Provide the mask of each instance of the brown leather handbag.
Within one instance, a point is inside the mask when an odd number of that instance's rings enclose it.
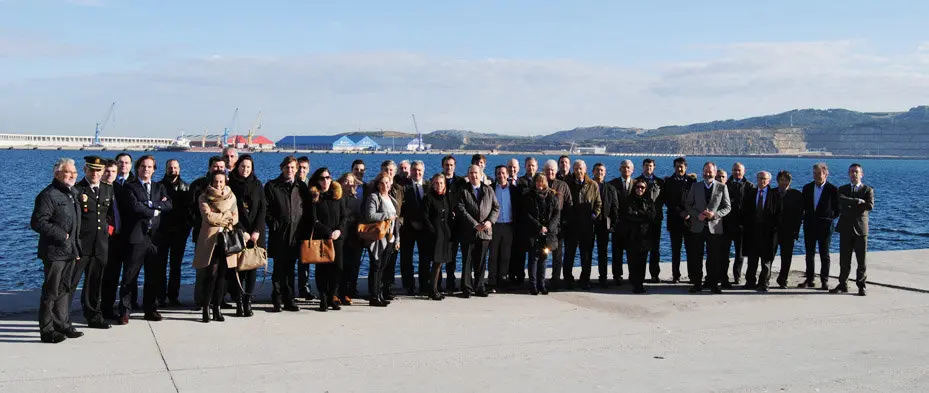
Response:
[[[315,225],[313,231],[311,231],[310,239],[303,241],[300,248],[300,262],[306,264],[321,264],[334,262],[335,256],[334,244],[332,239],[323,239],[317,240],[312,238],[315,232]]]
[[[387,236],[392,221],[390,220],[379,221],[379,222],[363,224],[358,224],[357,229],[358,235],[360,239],[366,242],[372,242],[383,239]]]

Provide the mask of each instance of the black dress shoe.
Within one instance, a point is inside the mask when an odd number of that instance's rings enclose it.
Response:
[[[821,283],[820,287],[815,288],[818,290],[824,291],[828,291],[829,290],[828,283],[824,282],[822,283]]]
[[[162,315],[156,311],[151,311],[153,312],[148,312],[144,314],[144,319],[150,321],[155,321],[155,322],[164,320],[163,319]]]
[[[681,282],[681,280],[679,276],[674,276],[672,280],[672,284],[677,284]]]
[[[41,341],[45,343],[58,343],[62,342],[66,340],[66,336],[64,334],[54,331],[53,332],[40,334]]]
[[[177,299],[169,299],[168,301],[168,305],[172,307],[182,307],[184,306],[182,302],[181,302]]]
[[[581,289],[587,291],[591,290],[591,286],[589,282],[582,282],[581,285]]]
[[[725,282],[721,284],[721,287],[724,289],[733,289],[733,287],[734,283],[729,282]],[[738,282],[736,282],[735,285],[738,285]]]
[[[221,307],[213,306],[211,307],[212,315],[212,320],[215,321],[219,322],[223,322],[226,320],[225,319],[221,312]]]
[[[480,297],[489,297],[489,293],[485,290],[480,290],[475,293],[475,296]]]
[[[471,297],[471,292],[468,290],[463,290],[459,295],[460,298],[467,299]]]
[[[614,279],[615,283],[615,285],[619,286],[623,286],[624,282],[624,281],[622,277],[618,277]]]
[[[748,290],[756,289],[758,287],[756,283],[747,282],[743,287],[743,289]]]
[[[88,321],[88,326],[89,328],[98,329],[110,329],[111,325],[108,323],[102,318],[98,318],[96,319],[92,319]]]
[[[756,289],[757,292],[763,292],[761,293],[768,292],[768,287],[766,286],[758,286]]]
[[[689,289],[689,293],[700,293],[702,290],[702,286],[698,285],[694,285]]]
[[[734,285],[741,285],[741,278],[739,277],[735,277],[732,282],[731,284]]]
[[[867,294],[866,288],[864,287],[859,287],[858,290],[858,296],[866,296]]]
[[[395,300],[397,298],[391,292],[387,291],[386,290],[383,294],[383,299],[389,301]]]
[[[389,305],[384,300],[376,297],[369,300],[369,306],[376,307],[386,307]]]
[[[285,311],[292,312],[296,312],[300,310],[300,309],[297,305],[293,304],[289,304],[291,305],[287,305],[283,306],[283,310]]]
[[[407,288],[406,291],[406,295],[412,297],[416,296],[417,294],[415,288]]]
[[[569,290],[574,290],[575,288],[575,282],[573,278],[571,279],[567,279],[565,280],[566,288]]]
[[[76,330],[76,329],[72,327],[68,329],[62,331],[58,333],[60,333],[66,337],[71,339],[83,337],[84,333]]]
[[[539,291],[535,289],[530,289],[529,294],[535,296],[539,295]]]
[[[549,293],[550,292],[546,289],[544,288],[539,291],[539,293],[542,295],[548,295]]]
[[[814,288],[815,286],[814,282],[812,281],[805,281],[798,284],[797,288]]]
[[[633,293],[638,294],[642,294],[646,293],[646,291],[645,287],[641,285],[637,285],[633,290]]]
[[[783,289],[787,289],[787,282],[785,281],[779,280],[777,281],[778,287],[778,288]]]
[[[602,278],[598,280],[598,283],[599,287],[604,289],[608,288],[608,281],[606,278]]]
[[[846,285],[840,284],[828,292],[835,294],[843,293],[847,293],[848,289]]]
[[[661,281],[659,277],[652,277],[648,282],[650,283],[657,284],[661,283]]]
[[[270,310],[267,311],[274,313],[278,313],[282,311],[282,306],[279,304],[274,304]]]
[[[710,288],[710,291],[714,294],[721,294],[722,292],[721,288],[717,286],[714,286]]]

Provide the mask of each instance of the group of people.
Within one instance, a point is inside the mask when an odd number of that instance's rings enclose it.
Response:
[[[682,246],[686,251],[690,292],[718,292],[742,284],[743,258],[748,259],[743,288],[768,291],[773,260],[779,248],[782,262],[776,284],[785,289],[794,246],[802,226],[806,251],[806,276],[800,287],[815,287],[815,255],[818,246],[821,263],[819,289],[829,290],[829,249],[834,229],[840,231],[840,277],[832,293],[846,292],[853,251],[857,258],[858,295],[865,295],[868,213],[874,206],[874,189],[862,183],[863,168],[855,163],[848,168],[849,183],[838,187],[828,182],[829,168],[821,162],[813,166],[813,180],[800,190],[791,189],[792,173],[780,170],[773,185],[771,172],[757,172],[755,184],[745,178],[746,168],[737,162],[729,173],[710,162],[703,164],[701,180],[688,172],[686,158],[675,158],[673,175],[658,178],[654,160],[644,159],[639,177],[631,160],[621,161],[618,177],[607,181],[607,166],[596,162],[588,174],[587,162],[563,156],[540,164],[534,157],[526,157],[522,174],[519,159],[496,167],[488,177],[485,157],[475,153],[463,177],[456,174],[456,157],[449,155],[441,159],[442,171],[427,179],[423,161],[384,161],[371,181],[365,182],[366,162],[356,159],[348,172],[338,174],[325,167],[311,171],[309,158],[288,156],[279,163],[280,175],[264,184],[255,175],[255,159],[230,147],[210,158],[205,175],[189,183],[182,181],[180,163],[173,158],[164,162],[164,178],[154,181],[157,162],[148,154],[135,160],[125,151],[110,161],[97,156],[84,157],[84,178],[77,182],[77,167],[72,159],[59,159],[54,166],[54,181],[37,196],[30,226],[39,234],[38,257],[43,261],[45,274],[39,316],[41,340],[52,343],[82,336],[68,318],[73,293],[84,276],[81,304],[89,328],[107,329],[111,321],[127,325],[132,311],[141,308],[147,321],[162,320],[158,307],[183,306],[179,298],[181,267],[189,235],[196,244],[192,264],[197,273],[194,300],[204,322],[225,320],[221,309],[235,307],[236,316],[251,317],[257,271],[236,269],[237,258],[223,252],[221,233],[235,229],[245,232],[246,247],[264,247],[273,262],[271,312],[299,311],[298,300],[314,300],[309,284],[310,264],[300,263],[300,244],[309,239],[332,240],[334,260],[314,268],[320,311],[336,310],[355,301],[361,261],[368,255],[368,305],[382,307],[390,304],[398,259],[404,293],[439,300],[453,293],[463,298],[519,289],[527,279],[532,296],[564,289],[591,289],[594,248],[597,252],[598,286],[622,285],[624,253],[633,293],[646,293],[645,282],[659,283],[661,225],[665,215],[672,248],[672,283],[680,283]],[[378,224],[382,232],[374,239],[360,237],[359,224]],[[139,273],[145,271],[141,307],[137,300]],[[580,277],[573,277],[577,254],[581,267]],[[418,272],[414,272],[414,247],[419,252]],[[550,279],[545,277],[549,258],[553,269]],[[732,280],[727,272],[733,248]],[[227,293],[236,305],[224,304]],[[461,280],[455,277],[461,262]]]

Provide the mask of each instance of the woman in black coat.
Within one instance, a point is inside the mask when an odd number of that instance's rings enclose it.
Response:
[[[531,295],[548,294],[545,284],[546,258],[557,246],[560,215],[557,192],[549,187],[546,177],[540,173],[533,176],[534,188],[526,192],[524,213],[526,220],[527,236],[529,236],[529,265],[530,291]]]
[[[310,178],[308,184],[311,187],[309,191],[311,203],[309,224],[311,228],[312,239],[333,239],[335,258],[333,263],[317,264],[315,278],[320,297],[319,311],[326,311],[330,308],[334,310],[340,310],[340,303],[337,296],[341,271],[343,264],[343,248],[349,213],[345,201],[342,197],[342,189],[339,183],[332,179],[328,168],[323,167],[316,170]]]
[[[442,300],[445,296],[441,294],[438,288],[441,277],[441,265],[454,261],[455,251],[451,227],[452,210],[443,174],[436,174],[431,181],[431,188],[424,199],[424,213],[427,230],[430,234],[427,240],[427,250],[431,250],[432,256],[431,279],[432,289],[429,295],[432,300]]]
[[[626,213],[630,227],[627,240],[633,246],[629,248],[629,275],[633,288],[633,293],[645,293],[644,282],[646,270],[646,256],[653,246],[653,236],[649,236],[653,225],[659,225],[654,221],[656,213],[655,206],[651,198],[645,195],[648,185],[645,179],[637,179],[633,185],[633,193],[630,197]]]
[[[248,233],[247,246],[266,248],[265,222],[267,209],[262,182],[254,175],[254,162],[252,156],[246,154],[239,157],[235,167],[229,177],[229,186],[236,197],[239,216],[239,226]],[[254,270],[239,272],[236,279],[236,270],[230,269],[228,273],[227,282],[230,286],[229,291],[236,301],[236,316],[253,317],[251,306],[252,296],[255,286],[257,272]]]
[[[358,185],[363,184],[350,171],[339,178],[339,182],[348,212],[347,228],[343,248],[344,252],[342,273],[338,291],[339,302],[344,305],[353,305],[352,298],[357,297],[357,284],[364,245],[358,235],[357,226],[362,217],[362,211],[363,195],[358,193]]]

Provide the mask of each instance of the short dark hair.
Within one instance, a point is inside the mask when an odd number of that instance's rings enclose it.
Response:
[[[710,161],[706,161],[703,166],[711,165],[715,168],[719,168],[718,167],[714,162]]]
[[[559,163],[562,159],[568,159],[570,162],[570,157],[566,155],[561,155],[558,159]]]
[[[166,166],[170,165],[173,162],[178,162],[179,165],[179,163],[178,159],[172,158],[169,159],[165,161],[165,163]]]
[[[495,175],[497,171],[501,169],[508,170],[507,166],[503,165],[498,165],[494,167],[494,171]]]
[[[854,168],[863,169],[861,165],[857,163],[853,163],[849,166],[849,170],[852,170]]]
[[[361,159],[355,159],[351,164],[351,168],[353,168],[358,165],[365,165],[364,161]]]
[[[215,181],[216,176],[222,176],[228,180],[228,177],[225,171],[213,171],[209,173],[209,177],[210,183],[212,183],[214,179]]]
[[[442,158],[441,163],[444,166],[446,162],[450,160],[452,161],[456,161],[455,157],[452,155],[447,155]]]
[[[679,164],[683,164],[684,166],[688,166],[687,161],[685,157],[678,157],[673,161],[673,165],[676,166]]]
[[[649,164],[655,164],[655,161],[653,159],[649,158],[645,158],[642,163],[644,165],[642,166]]]
[[[115,160],[106,160],[104,164],[105,167],[110,167],[117,166],[117,164]]]
[[[534,157],[533,156],[529,156],[525,158],[524,163],[528,164],[528,162],[533,161],[537,163],[538,165],[538,160]]]
[[[288,155],[283,159],[279,166],[280,170],[287,166],[291,163],[296,163],[297,159],[292,155]]]
[[[152,155],[142,155],[136,162],[134,167],[137,173],[139,170],[140,165],[141,167],[142,162],[149,159],[153,161],[153,169],[157,169],[157,162],[155,159]]]
[[[309,157],[305,156],[300,156],[302,157],[297,158],[297,161],[298,165],[302,163],[306,163],[309,164],[310,162],[310,161]]]
[[[125,156],[128,157],[129,157],[130,161],[132,160],[132,156],[129,153],[125,152],[121,152],[116,155],[114,159],[114,162],[119,160],[120,158]]]
[[[471,163],[472,165],[476,165],[482,160],[484,160],[486,164],[486,158],[484,155],[480,154],[473,154],[471,158]]]
[[[605,167],[603,163],[599,162],[598,162],[593,165],[592,170],[596,170],[599,167]]]
[[[213,167],[212,166],[217,162],[221,162],[225,163],[225,161],[224,157],[218,155],[216,156],[211,156],[208,161],[208,169]]]
[[[777,177],[778,180],[782,178],[786,179],[788,181],[792,181],[792,173],[786,170],[782,170],[778,172]]]

